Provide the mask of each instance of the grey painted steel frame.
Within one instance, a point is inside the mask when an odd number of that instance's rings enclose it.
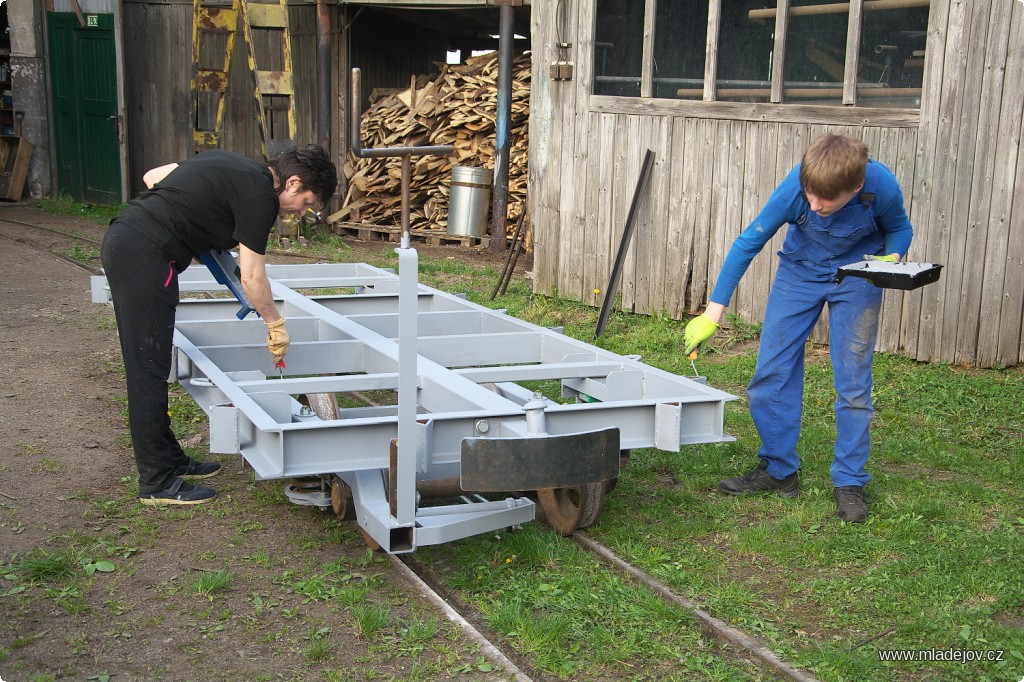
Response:
[[[416,386],[415,419],[408,419],[415,444],[415,475],[418,480],[458,476],[462,439],[472,437],[501,438],[577,434],[617,425],[622,449],[653,447],[676,452],[682,444],[732,441],[723,430],[724,405],[733,395],[605,350],[412,281],[412,288],[392,272],[362,264],[268,265],[274,295],[292,337],[286,377],[277,377],[265,346],[265,327],[258,319],[236,320],[234,298],[181,300],[176,317],[174,378],[180,381],[210,417],[211,453],[242,453],[261,480],[336,473],[351,486],[360,525],[388,551],[411,551],[418,544],[433,544],[532,520],[533,504],[522,497],[494,503],[466,498],[471,504],[413,510],[415,499],[401,500],[397,519],[390,511],[383,472],[388,469],[392,439],[398,437],[402,422],[394,406],[341,408],[338,419],[324,420],[307,412],[293,395],[377,390],[397,392],[401,384],[399,335],[403,317],[415,334],[415,378],[406,377],[406,386]],[[588,400],[566,405],[545,400],[543,434],[531,433],[523,406],[535,396],[516,382],[560,379],[563,397],[582,396]],[[224,291],[204,266],[193,266],[180,275],[179,284],[183,293]],[[415,250],[398,248],[401,267],[415,274]],[[103,278],[93,278],[93,301],[110,300]],[[408,526],[413,541],[395,540],[394,530]],[[339,290],[343,292],[303,295],[295,289]]]

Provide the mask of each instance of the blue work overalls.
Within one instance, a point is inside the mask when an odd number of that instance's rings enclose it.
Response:
[[[802,414],[805,345],[826,303],[829,307],[830,354],[832,359],[837,434],[831,473],[834,486],[863,486],[871,479],[865,470],[869,449],[869,428],[873,413],[872,392],[872,365],[882,291],[864,278],[849,277],[836,283],[837,268],[861,260],[864,254],[881,254],[885,236],[877,227],[873,212],[876,180],[873,165],[869,162],[863,189],[850,203],[830,216],[822,217],[808,209],[789,229],[780,254],[779,267],[768,299],[755,372],[747,391],[751,413],[762,442],[758,457],[767,461],[767,473],[779,480],[795,472],[801,464],[797,450]]]

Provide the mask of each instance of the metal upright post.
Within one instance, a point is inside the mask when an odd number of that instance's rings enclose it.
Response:
[[[399,343],[398,436],[397,457],[390,474],[393,497],[390,501],[391,512],[398,526],[412,527],[415,521],[417,431],[416,426],[419,378],[417,345],[418,329],[418,253],[411,248],[410,215],[411,157],[428,155],[447,156],[454,151],[453,145],[410,147],[362,148],[360,124],[361,70],[355,67],[352,71],[351,134],[351,149],[357,158],[401,157],[401,245],[396,251],[399,257]]]
[[[490,244],[492,252],[503,252],[507,245],[507,235],[508,180],[509,175],[512,63],[514,56],[514,13],[513,0],[505,0],[505,4],[500,5],[499,50],[495,134],[495,161],[492,212],[492,224]]]

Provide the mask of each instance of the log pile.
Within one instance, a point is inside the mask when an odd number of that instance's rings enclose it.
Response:
[[[419,232],[447,233],[452,165],[494,169],[498,58],[496,52],[468,59],[464,65],[443,65],[435,76],[418,76],[414,87],[385,96],[372,104],[361,118],[362,147],[366,148],[454,144],[454,153],[447,157],[426,156],[412,158],[412,176],[410,186],[410,228]],[[358,159],[350,152],[343,170],[348,180],[348,190],[340,210],[327,219],[332,224],[340,221],[391,228],[401,224],[401,167],[399,158]],[[526,205],[530,64],[529,55],[519,55],[514,60],[511,104],[508,215],[509,237]]]

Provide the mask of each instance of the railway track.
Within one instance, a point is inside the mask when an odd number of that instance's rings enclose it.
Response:
[[[677,594],[645,572],[620,558],[613,551],[580,531],[563,541],[573,541],[607,569],[641,583],[666,602],[688,614],[708,636],[737,650],[744,656],[757,662],[773,677],[801,682],[812,682],[816,679],[805,671],[794,668],[748,633],[733,627],[698,608],[693,602]],[[442,592],[448,592],[430,570],[417,560],[415,554],[389,555],[395,571],[429,601],[449,620],[457,624],[469,639],[478,644],[483,655],[518,682],[547,679],[544,673],[531,669],[529,662],[503,651],[493,641],[496,637],[487,633],[485,627],[474,625],[485,620],[471,607],[460,600],[442,596]],[[34,230],[33,234],[10,235],[10,230],[0,229],[0,241],[49,255],[96,274],[99,268],[65,254],[76,245],[88,245],[98,253],[103,227],[97,226],[96,234],[80,234],[0,216],[0,226]],[[274,251],[280,255],[303,258],[309,255]]]

